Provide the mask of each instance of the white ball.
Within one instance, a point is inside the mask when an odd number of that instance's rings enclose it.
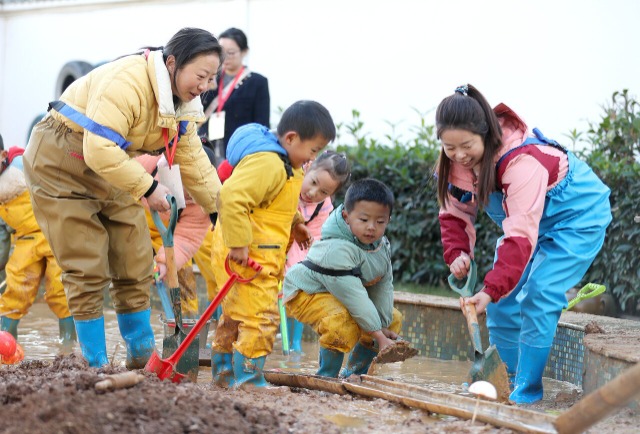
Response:
[[[490,383],[486,381],[478,381],[473,383],[469,387],[469,392],[475,395],[484,397],[492,399],[497,399],[497,391],[495,387]]]

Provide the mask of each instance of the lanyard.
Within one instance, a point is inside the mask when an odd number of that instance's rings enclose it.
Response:
[[[163,137],[165,145],[166,154],[166,158],[170,168],[171,168],[177,148],[177,144],[179,133],[179,126],[175,136],[171,148],[169,145],[168,132],[168,128],[163,128]]]
[[[244,65],[236,75],[234,79],[229,88],[228,94],[224,95],[223,81],[224,75],[224,70],[220,77],[219,86],[218,105],[217,112],[220,113],[224,105],[229,98],[242,74],[245,68],[244,69]]]

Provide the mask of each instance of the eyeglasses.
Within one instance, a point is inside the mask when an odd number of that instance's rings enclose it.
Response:
[[[225,57],[229,57],[229,58],[237,56],[239,53],[239,51],[228,51],[224,52]]]

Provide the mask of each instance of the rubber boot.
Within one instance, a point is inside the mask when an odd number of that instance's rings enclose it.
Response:
[[[508,377],[510,390],[513,391],[514,387],[515,378],[517,370],[519,349],[518,347],[508,347],[496,346],[498,352],[501,359],[505,364]]]
[[[219,386],[228,388],[233,386],[235,383],[232,361],[232,353],[219,353],[212,350],[211,362],[211,366],[213,381],[213,383]]]
[[[319,368],[315,375],[321,376],[337,378],[340,372],[344,358],[344,353],[337,351],[325,348],[321,346],[319,352]]]
[[[18,335],[18,329],[19,319],[12,319],[2,315],[0,322],[0,328],[2,331],[6,331],[10,333],[17,341]]]
[[[266,359],[266,356],[251,359],[244,356],[236,350],[234,349],[232,359],[233,371],[235,379],[235,387],[245,387],[247,386],[260,388],[269,386],[264,377],[263,370]]]
[[[377,355],[377,351],[373,349],[365,347],[359,341],[349,355],[346,366],[344,367],[340,373],[340,377],[347,378],[352,375],[361,375],[366,374],[374,357]]]
[[[304,324],[292,318],[289,322],[290,326],[291,339],[290,350],[291,351],[301,354],[303,353],[302,348],[302,339],[304,328]]]
[[[59,336],[62,344],[66,346],[72,346],[73,342],[77,341],[77,337],[74,320],[72,316],[67,317],[59,319]]]
[[[104,322],[104,317],[90,320],[74,320],[78,339],[83,356],[87,361],[91,367],[100,367],[109,364],[106,349],[106,342]]]
[[[147,309],[139,312],[131,313],[118,313],[117,318],[120,332],[124,340],[127,349],[126,366],[129,369],[139,369],[144,368],[149,359],[155,350],[155,341],[153,332],[150,322],[150,316],[151,310]]]
[[[528,404],[536,402],[542,399],[543,395],[543,389],[542,376],[550,351],[551,347],[544,347],[542,348],[534,347],[521,343],[514,391],[510,395],[510,400],[517,404]]]

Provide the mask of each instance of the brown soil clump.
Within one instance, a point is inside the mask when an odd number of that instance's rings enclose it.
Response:
[[[585,334],[605,333],[605,331],[597,322],[593,321],[588,323],[585,327]]]
[[[381,364],[399,362],[404,361],[418,354],[418,350],[412,347],[411,348],[411,343],[405,340],[398,340],[392,345],[386,347],[375,356],[367,372],[368,375],[373,375],[376,370],[376,365]]]

